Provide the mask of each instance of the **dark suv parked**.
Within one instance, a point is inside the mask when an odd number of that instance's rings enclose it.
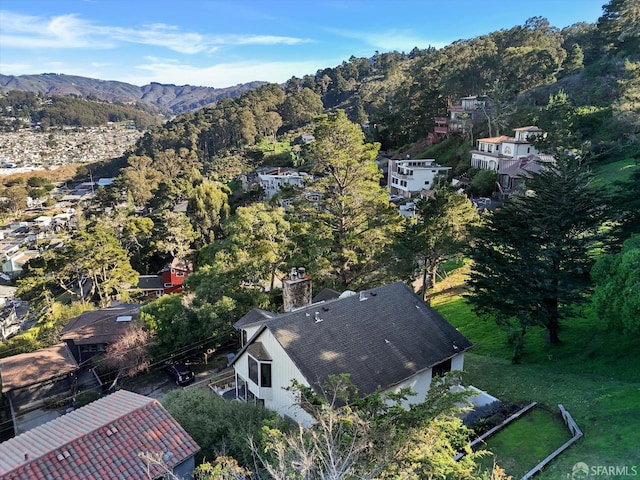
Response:
[[[171,377],[178,386],[183,386],[189,384],[195,380],[195,374],[183,363],[180,362],[167,365],[165,368],[170,377]]]

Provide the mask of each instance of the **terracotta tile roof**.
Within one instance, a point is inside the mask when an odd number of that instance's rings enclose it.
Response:
[[[135,318],[138,314],[140,306],[132,304],[123,304],[116,307],[112,307],[91,311],[85,312],[71,320],[61,331],[61,340],[73,340],[75,344],[89,344],[100,343],[105,344],[112,343],[128,329],[131,323],[124,321],[117,321],[118,317],[124,317],[131,316]]]
[[[42,382],[58,376],[62,376],[77,370],[78,366],[73,356],[65,344],[61,344],[37,350],[33,352],[16,355],[0,359],[0,375],[2,379],[2,393]]]
[[[478,139],[478,142],[490,143],[499,144],[505,142],[515,142],[515,138],[513,137],[506,136],[502,135],[504,136],[492,137]]]
[[[139,453],[161,453],[168,467],[173,468],[198,452],[200,448],[179,424],[168,413],[157,400],[124,390],[121,390],[0,444],[0,477],[4,480],[24,480],[57,479],[66,480],[121,479],[125,480],[147,478],[145,461],[138,457]],[[151,467],[151,478],[156,478],[162,473],[158,467]]]

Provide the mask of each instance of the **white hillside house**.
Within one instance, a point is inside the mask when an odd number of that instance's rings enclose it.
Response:
[[[477,148],[471,152],[471,167],[479,169],[492,170],[498,172],[503,168],[511,166],[521,157],[539,154],[537,150],[530,142],[531,138],[543,134],[542,130],[536,126],[528,126],[515,129],[515,137],[503,136],[477,139]]]
[[[264,190],[265,198],[269,200],[273,198],[280,190],[283,185],[289,185],[300,188],[311,178],[308,174],[302,172],[292,171],[280,171],[280,168],[276,173],[262,174],[258,174],[258,182],[261,188]]]
[[[434,159],[415,159],[407,158],[402,160],[389,160],[389,167],[388,182],[390,194],[394,195],[398,195],[408,198],[418,194],[424,190],[429,190],[433,188],[440,176],[445,176],[451,167],[438,165]]]
[[[396,392],[407,386],[417,394],[408,398],[407,405],[424,401],[432,379],[452,370],[463,370],[464,354],[473,345],[441,316],[427,305],[404,283],[396,283],[356,293],[347,291],[337,298],[311,303],[311,279],[303,273],[294,275],[283,283],[284,314],[277,314],[257,309],[250,312],[236,323],[235,327],[242,332],[243,346],[232,362],[235,373],[235,397],[241,400],[256,402],[305,426],[313,424],[313,418],[298,405],[292,392],[287,390],[294,380],[321,393],[321,388],[331,375],[348,374],[362,396],[372,394],[379,388],[384,392]]]

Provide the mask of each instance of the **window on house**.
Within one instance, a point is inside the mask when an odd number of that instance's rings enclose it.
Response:
[[[272,366],[271,362],[259,362],[255,359],[249,355],[248,360],[249,377],[252,382],[261,387],[272,387]]]
[[[164,287],[167,288],[167,287],[171,287],[174,285],[171,283],[164,283]]]
[[[430,180],[429,182],[428,180],[424,182],[425,185],[429,185],[430,184]]]
[[[248,359],[248,367],[249,377],[251,381],[253,381],[254,384],[259,385],[258,378],[258,369],[259,371],[258,363],[256,360],[249,356]]]
[[[432,367],[432,378],[444,376],[446,373],[451,371],[451,359],[449,359],[437,364]]]
[[[236,393],[238,398],[245,401],[247,400],[247,395],[246,380],[239,376],[237,378]]]
[[[271,363],[260,363],[260,386],[265,387],[272,387],[272,374]]]
[[[176,274],[177,277],[184,277],[184,272],[182,271],[178,271]]]

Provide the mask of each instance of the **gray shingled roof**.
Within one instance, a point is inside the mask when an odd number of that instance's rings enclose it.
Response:
[[[69,322],[62,330],[60,336],[61,340],[66,340],[71,339],[77,344],[111,343],[120,337],[130,326],[132,322],[122,321],[117,321],[117,317],[125,317],[130,316],[136,319],[141,305],[134,304],[121,304],[121,305],[85,312],[69,321]]]
[[[248,325],[256,323],[260,323],[268,319],[275,317],[277,314],[272,312],[261,309],[255,308],[250,311],[238,320],[234,325],[235,329],[240,329]]]
[[[317,295],[312,298],[312,303],[316,303],[325,302],[331,300],[336,299],[340,296],[340,292],[334,290],[329,288],[324,288],[324,289],[317,294]]]
[[[137,287],[142,290],[163,290],[164,287],[163,284],[162,276],[158,275],[140,275],[139,278]]]
[[[270,330],[305,377],[314,387],[320,386],[331,374],[350,373],[352,382],[366,395],[373,393],[379,386],[385,389],[397,384],[419,372],[471,348],[472,344],[439,314],[425,303],[404,283],[396,283],[365,291],[358,294],[314,305],[263,321],[266,328]],[[252,340],[257,342],[261,335],[256,335]]]

